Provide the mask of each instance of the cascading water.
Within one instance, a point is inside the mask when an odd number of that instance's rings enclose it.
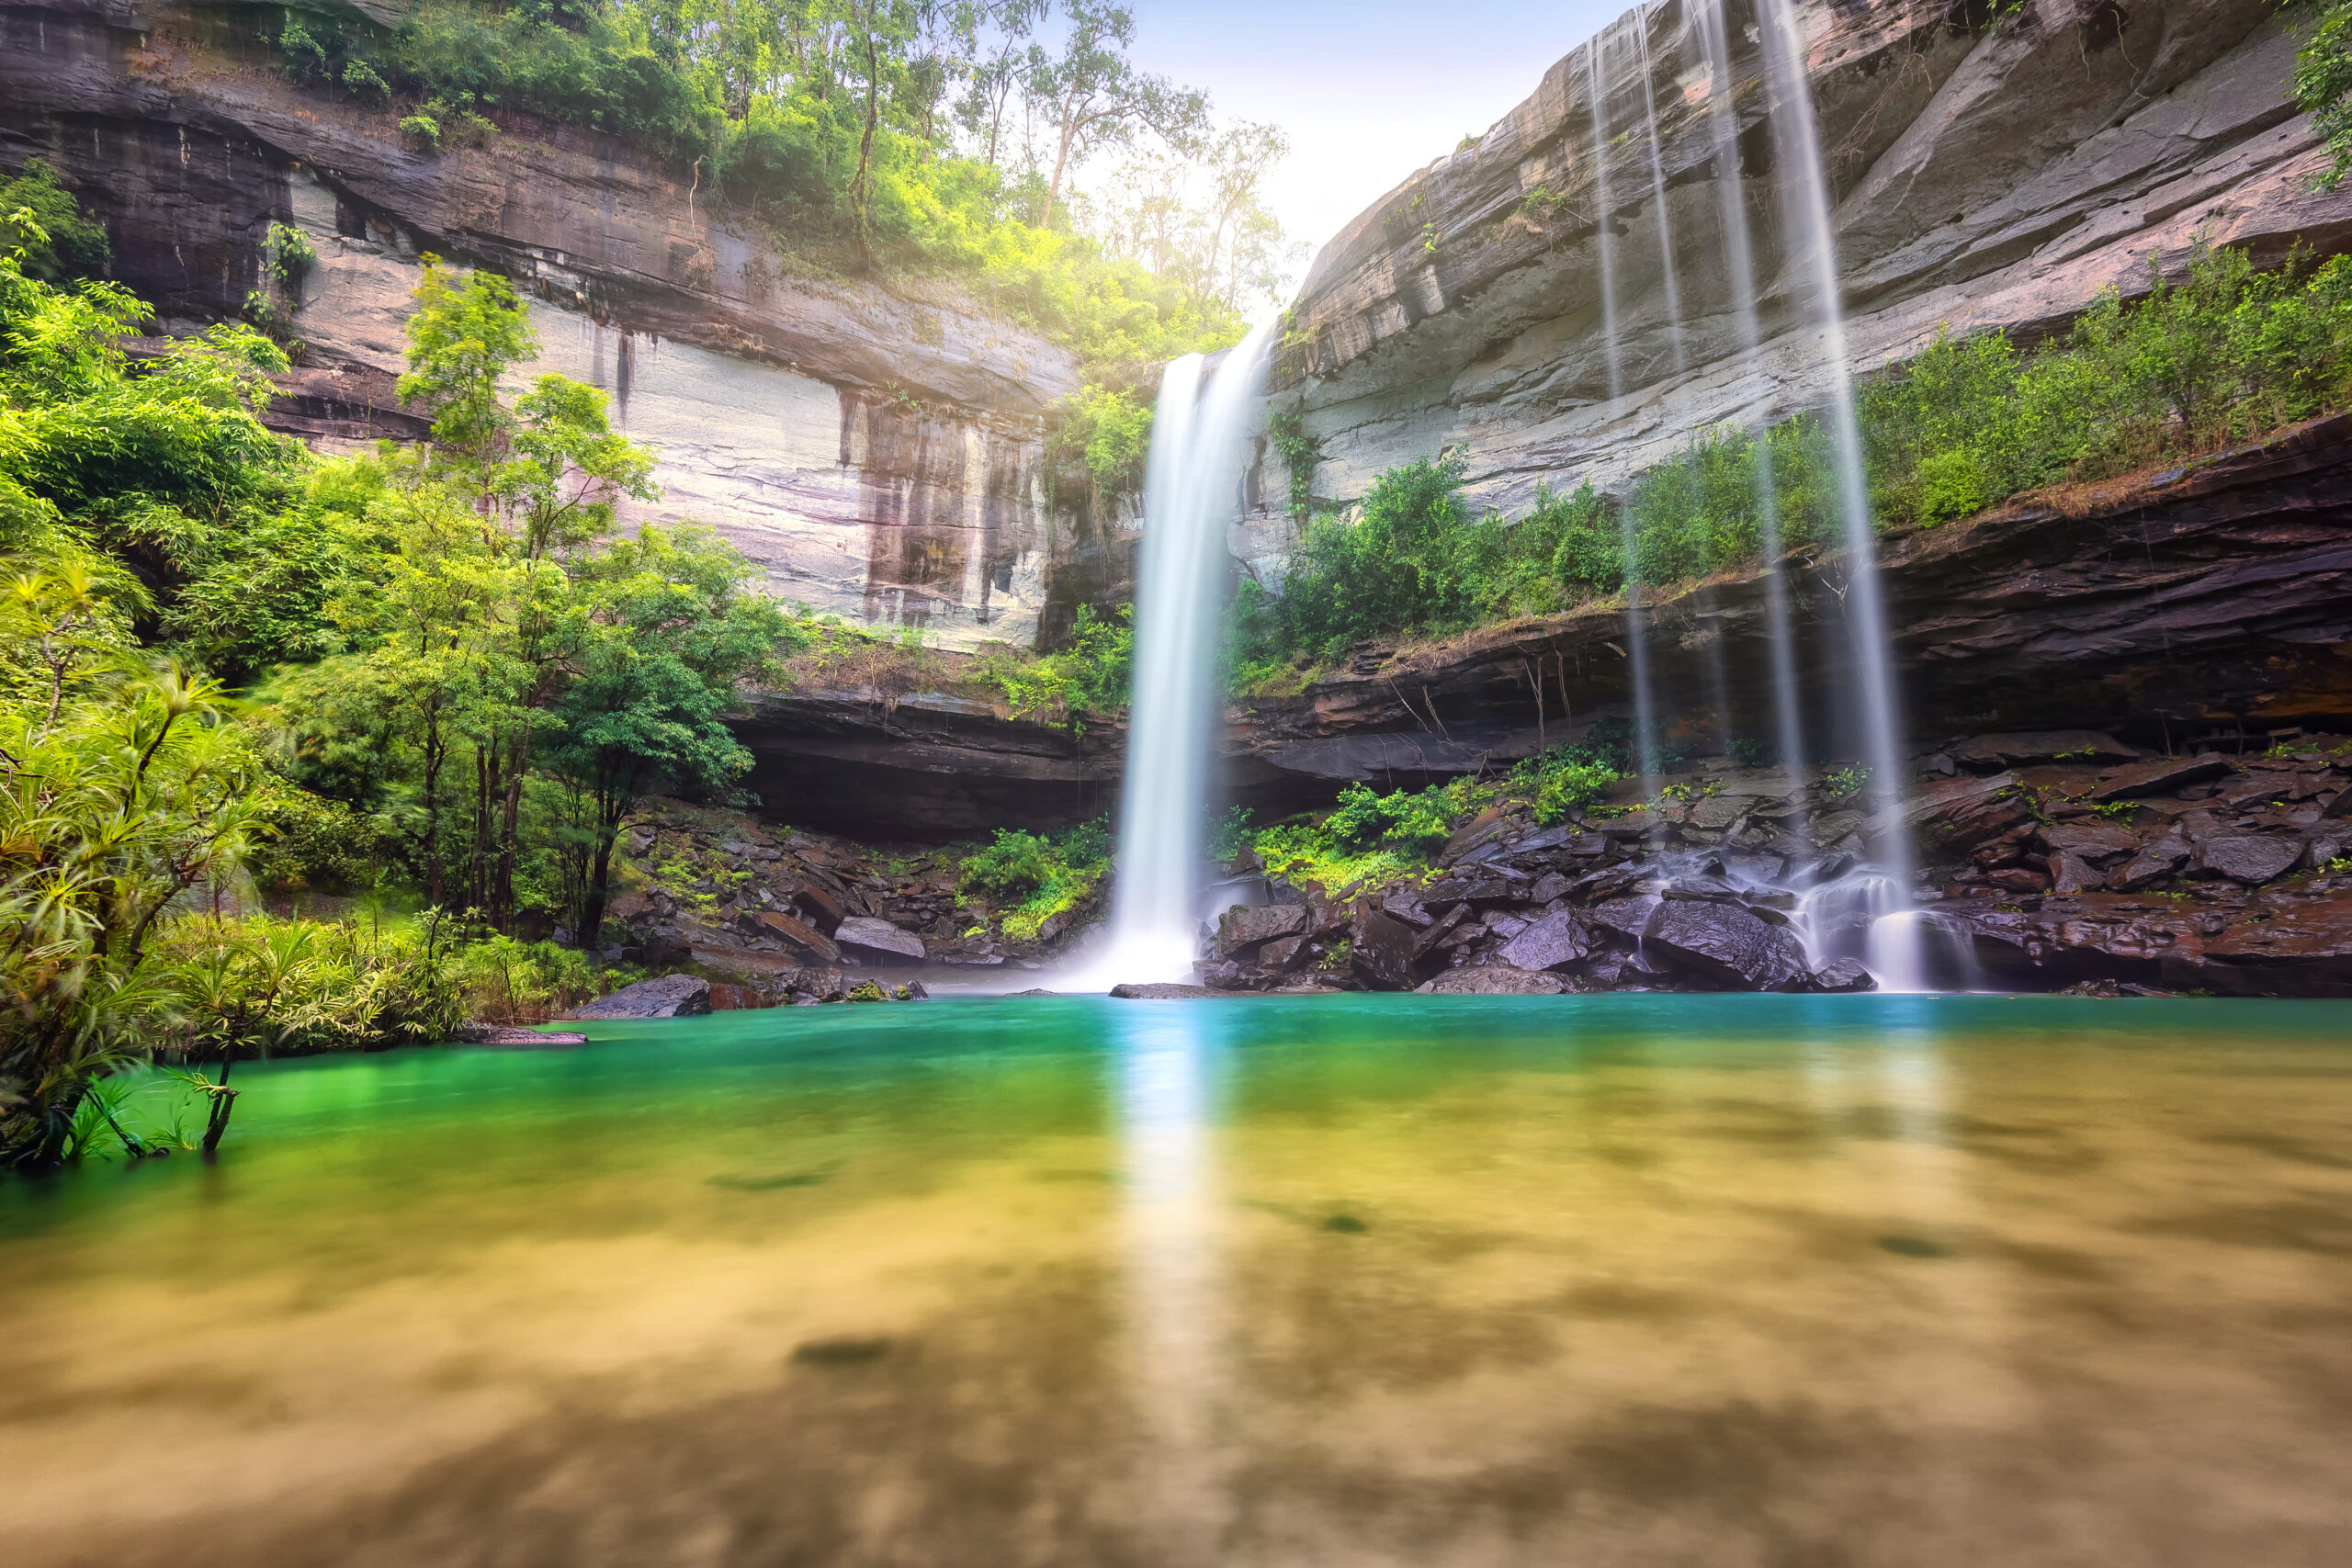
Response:
[[[1710,77],[1710,108],[1721,209],[1720,217],[1734,319],[1745,354],[1752,367],[1762,341],[1740,171],[1737,111],[1724,0],[1716,0],[1702,9],[1701,20]],[[1791,798],[1800,800],[1805,749],[1786,581],[1782,575],[1780,514],[1769,443],[1758,440],[1754,483],[1763,557],[1776,745],[1788,777]],[[1802,815],[1791,819],[1791,829],[1802,833],[1805,825]]]
[[[1664,167],[1662,141],[1656,114],[1652,61],[1648,46],[1646,17],[1638,9],[1634,12],[1633,28],[1637,49],[1654,200],[1660,250],[1662,280],[1673,359],[1678,372],[1687,367],[1684,325]]]
[[[1889,637],[1876,562],[1876,542],[1847,344],[1832,224],[1806,60],[1806,45],[1788,0],[1759,0],[1760,40],[1773,93],[1772,119],[1781,166],[1790,173],[1783,190],[1792,261],[1808,274],[1832,393],[1829,412],[1847,579],[1846,609],[1857,674],[1859,716],[1870,776],[1866,788],[1878,821],[1877,852],[1892,905],[1876,918],[1885,932],[1872,942],[1885,968],[1881,984],[1890,990],[1922,975],[1917,920],[1912,917],[1913,854],[1902,814],[1901,754]]]
[[[1610,217],[1609,139],[1603,93],[1602,54],[1609,36],[1606,28],[1586,45],[1586,68],[1594,150],[1595,206],[1600,276],[1603,334],[1611,400],[1623,393],[1623,360],[1617,323],[1614,243]],[[1639,586],[1636,577],[1634,521],[1629,508],[1618,508],[1622,557],[1625,570],[1626,637],[1634,691],[1636,761],[1645,795],[1655,795],[1660,765],[1645,629],[1642,622]]]
[[[1187,355],[1170,364],[1162,379],[1147,464],[1144,533],[1139,568],[1130,730],[1121,801],[1117,871],[1108,949],[1088,970],[1119,981],[1174,981],[1190,977],[1194,953],[1216,693],[1216,624],[1226,561],[1226,525],[1239,511],[1238,494],[1246,452],[1245,421],[1261,378],[1276,322],[1260,324],[1207,375],[1202,355]]]

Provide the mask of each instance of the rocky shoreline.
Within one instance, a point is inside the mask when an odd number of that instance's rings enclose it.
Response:
[[[1937,986],[2049,991],[2079,987],[2256,996],[2352,997],[2352,741],[2301,736],[2257,756],[2147,757],[2105,735],[1986,736],[1932,755],[1905,811],[1925,863],[1916,896]],[[1266,990],[1301,986],[1444,992],[1649,990],[1840,991],[1871,988],[1857,955],[1870,917],[1860,875],[1890,824],[1866,819],[1818,769],[1792,794],[1785,775],[1724,769],[1679,778],[1680,799],[1541,827],[1521,813],[1494,809],[1465,827],[1441,852],[1427,883],[1356,895],[1273,885],[1272,905],[1234,907],[1220,920],[1203,982],[1220,990]]]

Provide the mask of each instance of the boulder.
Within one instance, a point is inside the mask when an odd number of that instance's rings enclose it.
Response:
[[[833,934],[848,913],[842,899],[831,890],[812,881],[796,889],[792,898],[819,930],[829,935]]]
[[[1557,995],[1568,988],[1555,975],[1529,972],[1502,963],[1479,966],[1454,968],[1418,987],[1421,994],[1452,995]]]
[[[1567,896],[1573,885],[1571,879],[1559,872],[1549,872],[1538,879],[1527,892],[1528,901],[1537,904],[1548,904]]]
[[[1629,939],[1638,940],[1643,936],[1651,919],[1663,901],[1655,895],[1637,895],[1630,897],[1611,899],[1598,905],[1593,908],[1593,918],[1599,922]]]
[[[1216,945],[1219,956],[1239,956],[1274,939],[1306,935],[1310,924],[1309,911],[1304,905],[1237,905],[1227,908],[1219,919]]]
[[[1464,927],[1469,923],[1473,911],[1468,904],[1456,904],[1415,936],[1411,953],[1417,962],[1440,946],[1459,945],[1455,939],[1459,934],[1464,941],[1473,938],[1484,926],[1476,927],[1466,935],[1461,935]]]
[[[621,988],[564,1015],[569,1020],[636,1020],[705,1015],[712,1011],[710,981],[693,976],[675,973]]]
[[[922,964],[927,956],[922,939],[879,919],[852,916],[843,919],[833,932],[833,939],[842,952],[865,963],[886,965]]]
[[[2095,864],[2110,864],[2138,850],[2139,837],[2129,829],[2116,822],[2094,820],[2060,823],[2041,830],[2040,837],[2052,853],[2069,855]]]
[[[1668,900],[1659,906],[1645,934],[1645,947],[1667,955],[1710,979],[1740,989],[1759,991],[1794,989],[1807,977],[1808,966],[1803,942],[1787,928],[1770,924],[1744,908],[1725,904]]]
[[[780,937],[800,948],[809,955],[829,965],[840,964],[841,952],[834,942],[812,925],[779,911],[763,910],[750,917],[754,928]]]
[[[2046,859],[2052,891],[2063,896],[2070,896],[2102,887],[2105,884],[2105,875],[2087,862],[2071,853],[2053,853]]]
[[[2132,860],[2109,874],[2107,886],[2117,892],[2135,892],[2154,882],[2174,874],[2188,862],[2192,852],[2190,842],[2174,833],[2157,840],[2143,847]]]
[[[1417,942],[1421,934],[1385,913],[1376,910],[1366,913],[1353,927],[1351,964],[1359,977],[1374,989],[1408,990],[1418,986],[1420,976]]]
[[[1512,937],[1496,954],[1501,964],[1519,971],[1536,972],[1556,969],[1589,957],[1592,942],[1582,922],[1565,909],[1540,917]]]
[[[1806,988],[1822,994],[1849,994],[1871,991],[1877,987],[1877,981],[1857,959],[1845,958],[1836,960],[1812,975],[1808,979]]]
[[[777,977],[783,990],[797,998],[803,997],[820,1001],[839,1001],[847,995],[847,981],[839,969],[811,966],[783,971]]]
[[[2162,758],[2103,773],[2090,798],[2102,803],[2173,793],[2184,787],[2223,776],[2232,770],[2229,761],[2216,753],[2205,753],[2190,759]]]
[[[2224,877],[2247,886],[2259,886],[2285,875],[2302,857],[2303,848],[2298,840],[2256,835],[2242,835],[2210,839],[2199,848],[2196,863],[2199,870],[2208,874]]]
[[[1703,829],[1719,830],[1729,829],[1744,818],[1756,803],[1758,797],[1743,795],[1724,795],[1701,799],[1692,806],[1688,818],[1690,825]]]
[[[1305,934],[1276,939],[1264,944],[1258,955],[1258,964],[1266,970],[1277,973],[1285,972],[1295,965],[1302,954],[1306,951],[1309,939]]]
[[[2337,792],[2327,803],[2321,813],[2324,819],[2339,819],[2352,818],[2352,788],[2346,788]]]

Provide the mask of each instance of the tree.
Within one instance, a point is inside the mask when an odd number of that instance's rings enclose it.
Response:
[[[1145,130],[1152,130],[1179,151],[1189,152],[1207,121],[1208,96],[1199,90],[1177,88],[1164,77],[1136,72],[1125,53],[1134,42],[1134,21],[1127,8],[1093,0],[1069,0],[1066,13],[1070,27],[1059,55],[1049,54],[1041,44],[1031,47],[1023,90],[1046,115],[1056,138],[1056,153],[1038,226],[1050,228],[1068,175],[1091,153],[1106,144],[1129,141]]]
[[[437,255],[424,255],[424,274],[413,295],[416,306],[407,324],[409,371],[395,386],[401,402],[424,402],[433,410],[432,453],[436,471],[467,480],[485,518],[492,514],[513,415],[499,394],[499,379],[514,365],[536,355],[539,345],[526,310],[504,277],[477,269],[454,285]]]
[[[966,91],[956,108],[958,122],[967,133],[981,141],[981,158],[992,167],[1001,168],[1000,154],[1004,115],[1011,97],[1024,81],[1027,40],[1049,11],[1045,0],[993,0],[970,7],[974,17],[974,53],[965,71]],[[977,38],[984,28],[993,36],[983,53]]]
[[[607,901],[612,848],[639,800],[657,790],[682,787],[724,792],[750,766],[751,759],[720,716],[734,703],[737,682],[766,668],[797,630],[775,602],[749,588],[751,570],[740,554],[715,535],[692,526],[665,531],[648,525],[635,540],[615,540],[583,574],[582,590],[591,606],[568,683],[554,706],[547,767],[576,786],[590,804],[591,862],[578,935],[583,947],[595,943]]]
[[[24,275],[48,283],[96,276],[110,260],[110,246],[104,229],[82,214],[74,196],[62,186],[50,164],[43,158],[28,158],[17,177],[0,186],[0,246],[19,252]]]

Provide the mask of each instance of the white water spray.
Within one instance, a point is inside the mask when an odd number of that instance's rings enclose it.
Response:
[[[1712,0],[1701,16],[1710,77],[1710,102],[1723,233],[1735,318],[1744,352],[1752,366],[1762,344],[1740,171],[1737,111],[1724,0]],[[1757,437],[1754,491],[1763,557],[1776,743],[1788,779],[1790,797],[1801,802],[1805,750],[1787,588],[1781,567],[1782,547],[1777,491],[1769,441],[1761,431]],[[1793,831],[1804,830],[1802,814],[1789,824]]]
[[[1830,424],[1835,451],[1848,587],[1846,607],[1856,670],[1871,800],[1879,820],[1876,854],[1892,885],[1895,907],[1887,911],[1886,962],[1894,968],[1918,973],[1917,920],[1898,918],[1910,910],[1914,863],[1907,829],[1902,821],[1901,753],[1887,625],[1876,561],[1876,542],[1846,340],[1833,231],[1803,35],[1788,0],[1759,0],[1760,39],[1774,93],[1773,121],[1789,178],[1784,184],[1790,246],[1811,278],[1831,389]]]
[[[1147,465],[1144,533],[1139,568],[1131,719],[1120,813],[1117,870],[1109,946],[1101,961],[1087,967],[1104,983],[1188,980],[1193,964],[1198,897],[1204,872],[1203,840],[1216,704],[1215,649],[1226,559],[1226,525],[1236,516],[1246,455],[1245,418],[1258,390],[1275,322],[1260,324],[1206,376],[1202,355],[1187,355],[1170,364],[1162,378]]]
[[[1617,322],[1614,245],[1610,216],[1609,138],[1604,105],[1601,58],[1608,35],[1606,29],[1586,44],[1586,70],[1594,152],[1596,231],[1600,271],[1602,325],[1611,400],[1623,395],[1623,366]],[[1640,617],[1639,589],[1636,578],[1634,522],[1630,510],[1621,505],[1618,510],[1626,599],[1626,637],[1634,691],[1636,761],[1645,795],[1655,796],[1659,771],[1659,758],[1645,630]]]
[[[1687,368],[1684,325],[1663,160],[1663,147],[1656,112],[1653,68],[1648,44],[1646,17],[1638,8],[1634,14],[1633,32],[1636,40],[1656,217],[1658,232],[1663,287],[1674,363],[1678,371]]]

